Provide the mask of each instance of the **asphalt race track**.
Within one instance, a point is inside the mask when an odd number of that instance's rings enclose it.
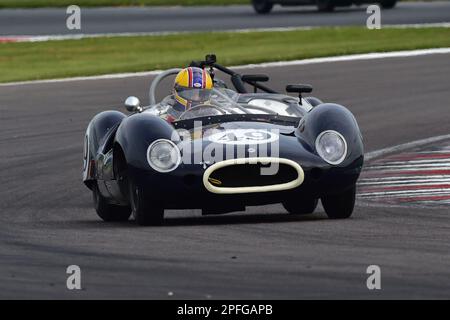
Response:
[[[352,25],[365,26],[368,15],[366,11],[367,6],[338,8],[335,13],[319,13],[315,6],[285,7],[276,6],[270,15],[257,15],[250,6],[203,7],[121,8],[102,8],[90,9],[82,8],[82,30],[67,30],[66,25],[67,14],[65,8],[56,9],[10,10],[0,10],[0,35],[37,35],[110,33],[133,32],[186,31],[203,31],[254,28],[288,27],[307,26],[329,26]],[[399,3],[395,9],[382,11],[382,24],[405,24],[450,22],[450,1],[428,3],[424,2],[410,3]]]
[[[301,217],[288,215],[279,205],[249,208],[246,213],[201,217],[197,211],[169,211],[166,225],[161,227],[137,227],[133,222],[117,224],[100,222],[92,208],[90,192],[81,183],[82,147],[84,131],[89,119],[100,111],[111,108],[121,110],[125,97],[134,94],[146,101],[149,78],[136,77],[124,79],[85,81],[0,87],[0,162],[0,298],[214,298],[289,298],[450,298],[450,225],[448,205],[431,208],[378,206],[368,206],[360,202],[351,219],[339,221],[328,220],[320,207],[315,215]],[[450,133],[450,54],[271,68],[257,71],[272,75],[272,84],[281,91],[284,83],[307,82],[315,86],[315,95],[327,101],[337,101],[349,107],[356,116],[364,135],[367,152],[418,139]],[[366,287],[366,267],[373,264],[380,265],[382,274],[382,290],[370,292]],[[82,271],[82,291],[66,290],[66,266],[79,265]]]

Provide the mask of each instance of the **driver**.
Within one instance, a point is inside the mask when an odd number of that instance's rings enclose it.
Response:
[[[167,113],[167,121],[172,122],[179,118],[187,110],[201,104],[207,104],[210,98],[213,87],[213,81],[209,73],[204,69],[196,67],[189,67],[181,70],[177,75],[175,79],[173,91],[173,99],[170,104],[171,106]]]

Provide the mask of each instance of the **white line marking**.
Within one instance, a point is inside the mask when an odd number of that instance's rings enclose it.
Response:
[[[403,197],[406,195],[416,196],[431,195],[445,195],[449,194],[450,196],[450,189],[431,189],[427,190],[419,190],[397,191],[376,192],[370,193],[362,193],[357,196],[362,197],[385,197],[383,196],[399,197],[399,196]]]
[[[40,42],[51,41],[76,40],[106,37],[104,38],[119,37],[133,37],[156,36],[178,35],[187,34],[197,34],[205,31],[156,31],[154,32],[130,32],[108,33],[78,34],[62,35],[64,34],[48,35],[12,35],[0,36],[0,41],[25,42]],[[220,33],[240,33],[263,32],[284,32],[309,30],[321,28],[327,28],[327,26],[301,26],[299,27],[283,27],[261,28],[230,29],[220,30],[214,30],[211,32]],[[390,25],[383,25],[382,29],[394,29],[417,28],[450,28],[450,22],[442,22],[440,23],[406,24]]]
[[[436,151],[423,151],[417,153],[419,154],[446,154],[450,153],[450,149],[445,149],[444,147],[444,149]],[[448,145],[446,148],[450,148]]]
[[[392,153],[400,152],[405,150],[414,148],[422,146],[429,144],[435,143],[449,139],[450,139],[450,134],[446,135],[443,135],[419,140],[398,145],[381,149],[379,150],[373,151],[365,154],[365,161],[369,161]]]
[[[15,82],[5,83],[0,83],[0,87],[16,86],[21,85],[45,84],[71,82],[76,81],[108,80],[129,78],[134,77],[140,77],[155,76],[161,73],[163,70],[156,70],[154,71],[143,72],[131,73],[127,73],[109,74],[96,76],[78,77],[67,78],[42,80],[28,81]]]
[[[397,174],[402,174],[402,173],[406,174],[409,172],[413,172],[417,171],[417,175],[422,175],[427,176],[429,171],[446,171],[450,170],[449,168],[417,168],[419,169],[413,168],[408,168],[402,169],[399,168],[395,169],[391,169],[381,170],[377,171],[378,173],[387,175],[393,173]],[[372,175],[377,174],[372,171],[367,171],[367,174],[371,174]],[[444,172],[439,172],[442,173]]]
[[[449,178],[449,175],[433,175],[425,176],[421,175],[417,176],[411,176],[413,175],[409,176],[395,176],[383,177],[365,178],[361,178],[360,181],[381,181],[400,180],[405,181],[417,179],[421,180],[422,179],[437,179],[437,180]]]
[[[450,26],[450,22],[443,22],[439,23],[427,23],[407,24],[388,25],[384,25],[383,24],[382,29],[387,28],[396,28],[400,29],[409,28],[427,28],[438,27],[449,28]]]
[[[436,163],[438,164],[422,164],[400,165],[385,165],[369,166],[364,169],[369,170],[394,170],[401,169],[408,170],[415,169],[419,170],[434,169],[432,170],[446,169],[450,168],[450,163],[448,164]]]
[[[398,165],[405,164],[403,165],[416,164],[431,164],[435,163],[446,162],[450,163],[450,158],[447,158],[443,159],[435,159],[419,160],[399,161],[389,161],[384,163],[384,165]]]
[[[372,187],[379,186],[389,187],[406,186],[421,186],[440,185],[450,183],[450,179],[447,179],[443,180],[421,180],[403,181],[399,181],[377,182],[358,182],[358,186],[374,186]]]
[[[288,61],[272,62],[257,64],[251,64],[242,66],[234,67],[235,69],[250,68],[258,68],[281,67],[289,66],[306,65],[319,63],[340,62],[363,60],[382,59],[388,58],[407,57],[421,56],[425,55],[438,54],[446,54],[450,53],[450,48],[435,48],[433,49],[414,50],[406,51],[383,52],[379,53],[353,54],[353,55],[338,56],[319,58],[313,58],[309,59]]]
[[[450,200],[429,200],[423,201],[425,200],[421,200],[419,201],[423,204],[449,204],[450,202]]]
[[[359,54],[306,59],[302,60],[284,61],[245,65],[230,67],[233,69],[247,69],[262,68],[279,67],[305,65],[323,63],[339,62],[365,60],[392,58],[421,56],[437,54],[450,54],[450,48],[432,48],[434,49],[413,50],[376,53]],[[155,71],[131,73],[111,74],[96,76],[81,77],[43,80],[27,81],[15,82],[0,84],[0,87],[9,86],[26,85],[35,84],[54,83],[80,81],[99,80],[118,79],[134,77],[143,77],[157,75],[161,73],[161,70],[155,70]],[[375,157],[379,151],[383,156],[385,149],[366,154],[371,159]]]
[[[153,32],[129,32],[107,33],[77,34],[73,34],[67,35],[63,34],[51,35],[40,35],[36,36],[32,35],[14,35],[0,36],[0,40],[9,40],[15,42],[40,42],[53,41],[76,40],[95,38],[131,37],[161,36],[176,35],[195,34],[204,33],[204,31],[157,31]],[[262,32],[273,32],[296,31],[309,30],[320,27],[303,26],[305,27],[291,27],[257,28],[237,29],[219,30],[211,31],[215,33],[239,33]],[[450,23],[441,23],[443,24],[429,26],[424,24],[424,27],[442,27],[446,28],[450,27]]]

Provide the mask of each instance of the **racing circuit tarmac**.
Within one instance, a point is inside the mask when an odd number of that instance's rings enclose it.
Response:
[[[339,8],[334,13],[324,13],[318,12],[315,6],[282,7],[276,6],[270,15],[257,15],[251,6],[190,7],[104,8],[82,8],[82,30],[67,30],[66,25],[67,16],[65,8],[53,9],[14,9],[0,10],[0,36],[11,35],[36,35],[112,33],[137,32],[188,31],[202,31],[259,28],[292,27],[307,26],[333,26],[352,25],[365,26],[368,15],[366,11],[367,5],[359,7],[355,6]],[[398,3],[395,9],[382,11],[382,24],[412,24],[449,22],[450,16],[450,1],[428,3],[420,2]]]
[[[320,207],[315,215],[299,217],[287,215],[280,205],[249,208],[247,212],[221,216],[200,217],[198,212],[169,212],[167,224],[161,227],[137,227],[133,222],[117,224],[100,222],[92,208],[90,192],[81,183],[82,149],[84,131],[91,117],[105,109],[123,110],[122,101],[129,95],[137,95],[145,102],[150,78],[138,77],[123,79],[82,81],[0,87],[0,147],[1,153],[0,162],[0,298],[192,298],[196,299],[243,298],[253,299],[266,298],[450,298],[450,225],[448,205],[431,208],[358,204],[351,219],[339,221],[328,220]],[[307,82],[315,87],[314,94],[326,101],[335,101],[349,107],[358,120],[364,136],[367,152],[419,139],[450,133],[450,53],[428,56],[361,61],[353,61],[270,68],[255,72],[267,72],[272,78],[271,84],[281,91],[284,83]],[[66,290],[66,267],[73,264],[80,265],[82,272],[82,291]],[[366,267],[373,264],[380,265],[382,274],[382,291],[369,291],[366,287]]]

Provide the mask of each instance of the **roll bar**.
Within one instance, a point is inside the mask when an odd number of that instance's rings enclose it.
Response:
[[[156,104],[156,90],[158,85],[162,79],[166,78],[166,77],[174,74],[178,74],[179,71],[181,71],[181,68],[174,68],[165,71],[156,76],[153,80],[150,86],[149,91],[149,105],[151,106],[155,104]]]
[[[232,83],[238,93],[248,93],[245,87],[244,82],[252,86],[256,89],[259,89],[265,92],[270,93],[279,93],[274,90],[255,81],[251,81],[251,77],[244,77],[238,73],[228,68],[216,63],[216,58],[215,54],[207,54],[204,61],[192,61],[190,65],[192,67],[201,67],[199,68],[209,67],[210,69],[211,76],[214,77],[213,69],[219,70],[226,74],[230,75]]]
[[[214,68],[230,76],[232,84],[238,93],[249,93],[245,87],[245,83],[252,85],[255,89],[259,89],[267,93],[277,94],[278,92],[258,82],[259,81],[267,81],[268,77],[264,75],[242,75],[228,68],[216,63],[216,56],[212,54],[206,56],[205,61],[192,61],[190,64],[191,67],[198,67],[202,68],[209,67],[211,76],[214,80]],[[165,71],[156,76],[153,80],[149,88],[149,105],[151,106],[156,104],[156,92],[158,84],[165,78],[171,75],[176,75],[182,68],[174,68]]]

